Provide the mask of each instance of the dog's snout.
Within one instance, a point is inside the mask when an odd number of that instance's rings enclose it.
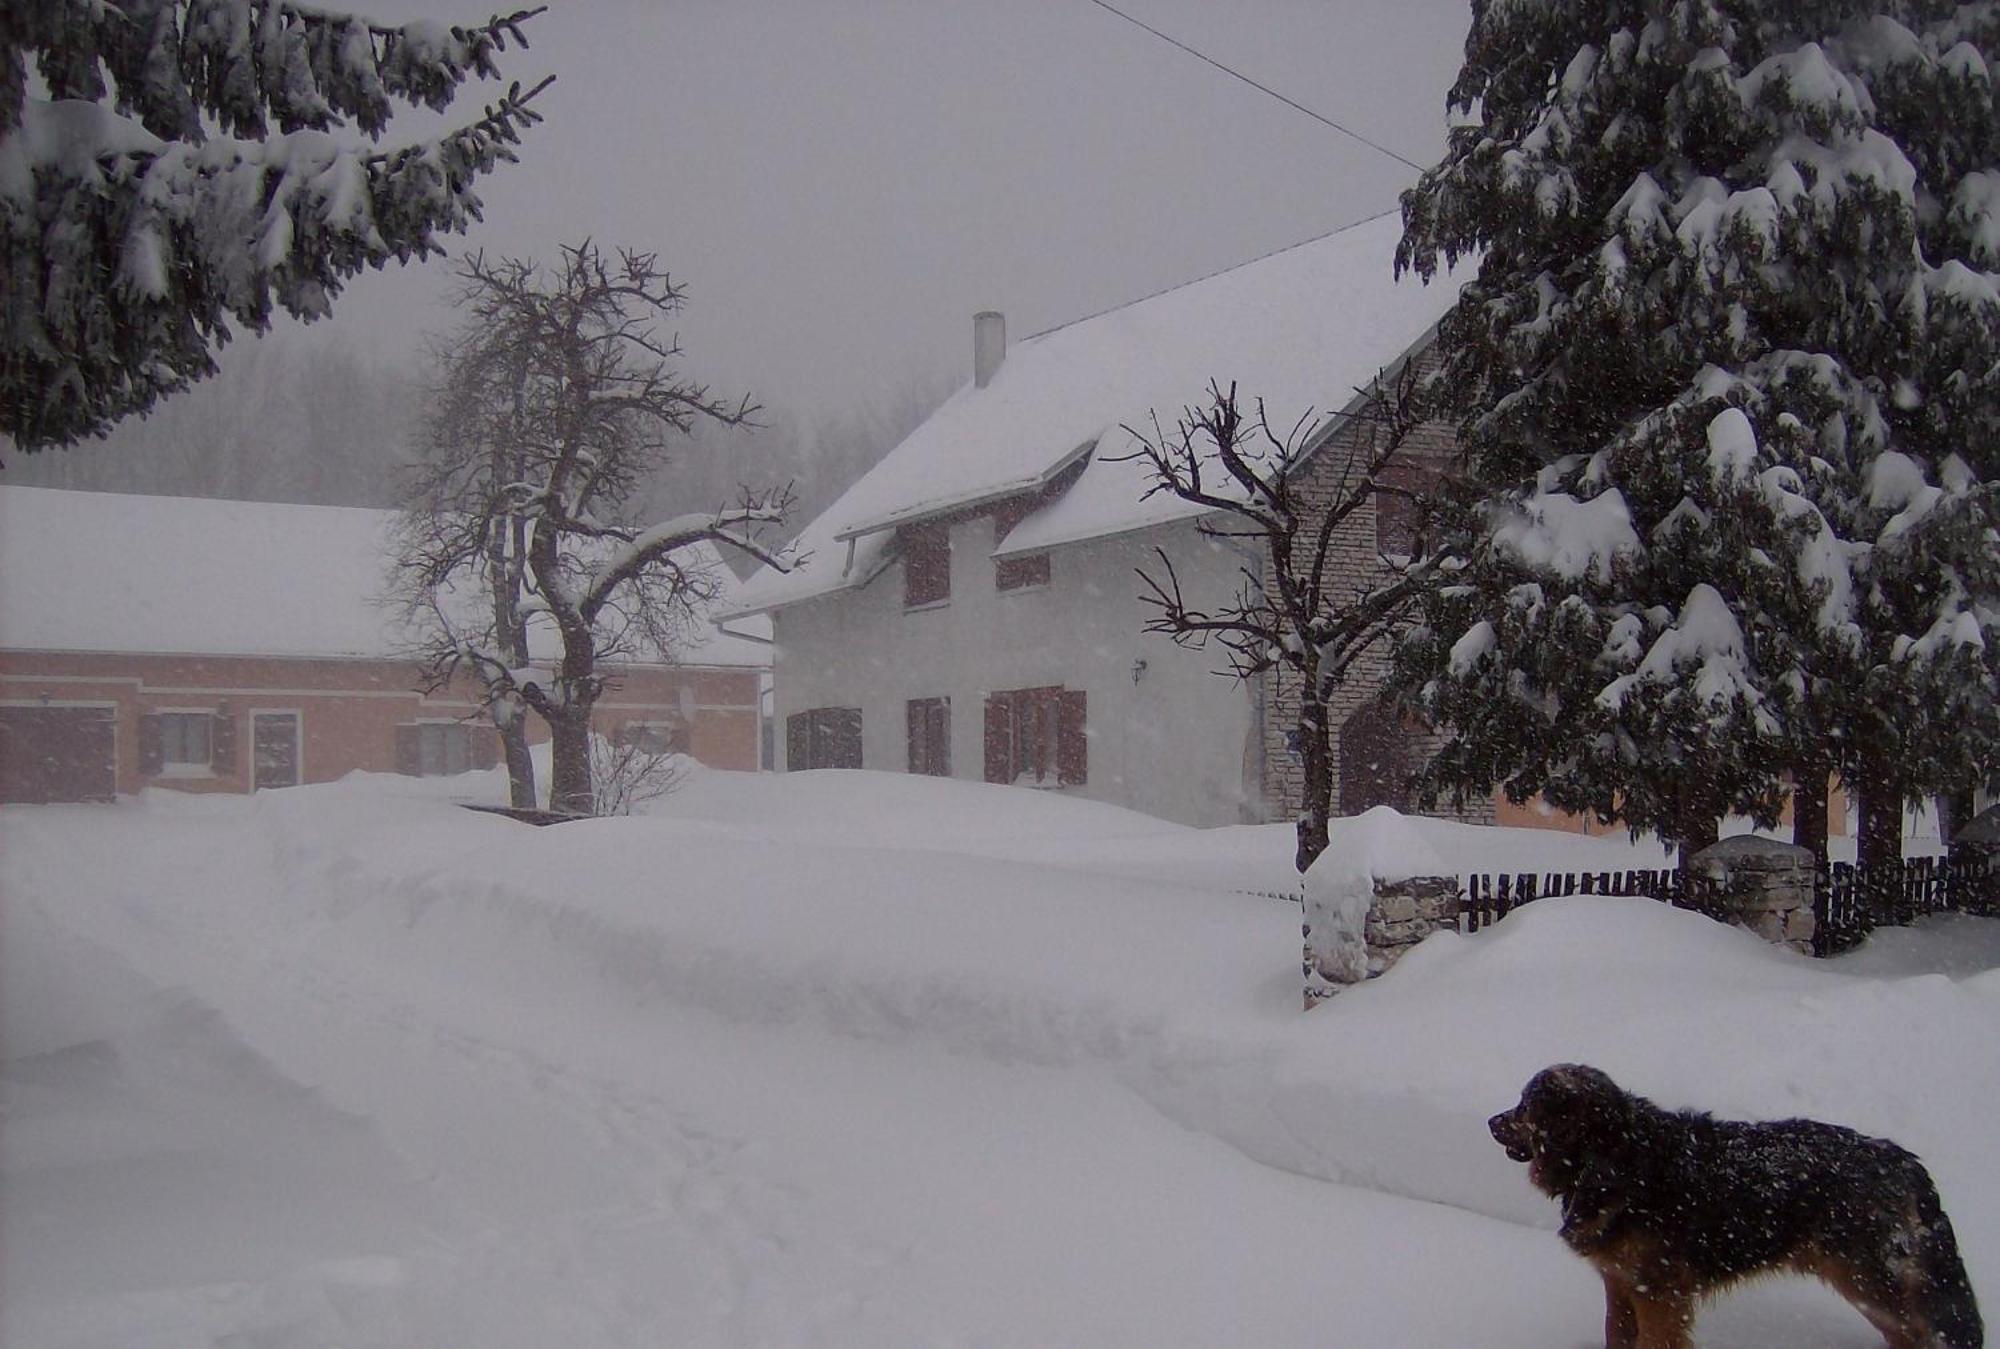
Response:
[[[1530,1160],[1533,1154],[1521,1107],[1490,1116],[1488,1123],[1490,1133],[1503,1148],[1511,1160],[1522,1162]]]

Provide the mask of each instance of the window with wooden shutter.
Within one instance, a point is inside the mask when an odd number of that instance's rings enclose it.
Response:
[[[1012,704],[1010,695],[1003,693],[991,693],[986,700],[984,715],[984,774],[986,782],[999,783],[1012,782],[1014,775],[1012,744]]]
[[[950,539],[948,526],[943,523],[903,525],[898,531],[904,566],[906,607],[917,607],[946,602],[950,595]]]
[[[142,745],[142,764],[151,764],[150,774],[167,776],[201,776],[212,772],[215,732],[220,720],[211,710],[163,710],[150,715],[151,729],[142,720],[142,742],[149,734],[154,741],[152,754]]]
[[[1379,486],[1374,495],[1377,551],[1388,558],[1413,556],[1421,547],[1425,505],[1439,490],[1447,474],[1448,461],[1436,453],[1410,453],[1385,466],[1376,477]]]
[[[1022,555],[995,559],[995,585],[997,590],[1003,591],[1047,585],[1050,579],[1049,553],[1044,551]],[[995,545],[997,549],[1017,525],[1040,504],[1040,497],[1022,496],[1004,502],[994,509]]]
[[[139,772],[145,776],[156,776],[162,773],[164,766],[164,749],[161,717],[157,714],[146,714],[139,717],[138,731]]]
[[[860,709],[828,709],[829,737],[829,751],[827,767],[845,769],[858,769],[862,767],[862,715]]]
[[[484,770],[496,767],[501,760],[502,744],[498,729],[481,727],[472,734],[473,766],[477,769]]]
[[[788,771],[803,771],[812,767],[810,760],[811,734],[811,715],[808,711],[789,715],[786,722],[786,767]]]
[[[906,704],[908,743],[908,772],[916,774],[950,777],[949,730],[949,700],[945,698],[912,699]]]
[[[795,771],[826,768],[862,768],[862,712],[855,708],[817,708],[794,714],[787,719],[787,771]]]
[[[215,772],[233,772],[235,768],[236,744],[236,721],[233,715],[227,712],[218,712],[211,718],[209,763]]]
[[[1085,693],[1054,686],[996,692],[987,699],[985,737],[987,781],[1030,785],[1074,785],[1086,782],[1088,761]]]
[[[1086,694],[1078,690],[1062,690],[1057,697],[1058,722],[1057,751],[1058,782],[1062,786],[1080,785],[1086,783],[1088,764]]]
[[[421,772],[419,726],[415,724],[402,724],[394,728],[394,755],[395,773],[407,776],[418,776]]]

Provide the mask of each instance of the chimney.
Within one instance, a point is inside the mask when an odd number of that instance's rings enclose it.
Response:
[[[976,387],[983,388],[987,386],[1004,359],[1006,348],[1005,321],[1003,313],[995,311],[985,311],[975,314],[973,323],[974,353],[974,380]]]

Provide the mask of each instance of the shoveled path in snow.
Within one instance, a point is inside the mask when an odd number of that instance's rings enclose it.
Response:
[[[0,1340],[8,1344],[342,1344],[1585,1345],[1598,1315],[1595,1280],[1542,1230],[1289,1173],[1163,1114],[1116,1054],[1067,1061],[1020,1035],[928,1037],[894,1005],[790,1016],[781,986],[764,1009],[744,1007],[739,984],[685,965],[688,988],[636,985],[613,958],[578,967],[560,914],[545,933],[546,968],[510,963],[508,941],[445,963],[424,930],[475,938],[489,929],[435,918],[467,896],[395,858],[322,855],[297,835],[307,817],[247,819],[242,802],[158,802],[115,808],[10,809],[0,825],[7,902],[0,988],[8,1129],[0,1144]],[[1706,1344],[1868,1345],[1869,1333],[1815,1297],[1778,1294],[1715,1321]],[[389,923],[344,921],[380,902],[383,873],[418,876]],[[915,857],[872,883],[917,885],[937,864]],[[1204,1072],[1203,1059],[1162,1057],[1163,1074]]]

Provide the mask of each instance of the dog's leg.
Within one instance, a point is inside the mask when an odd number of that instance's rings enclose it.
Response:
[[[1693,1349],[1691,1334],[1694,1311],[1693,1299],[1683,1292],[1635,1292],[1631,1302],[1637,1325],[1637,1337],[1634,1349]]]
[[[1630,1284],[1621,1276],[1609,1271],[1601,1271],[1606,1296],[1605,1339],[1607,1349],[1638,1349],[1638,1322]]]

